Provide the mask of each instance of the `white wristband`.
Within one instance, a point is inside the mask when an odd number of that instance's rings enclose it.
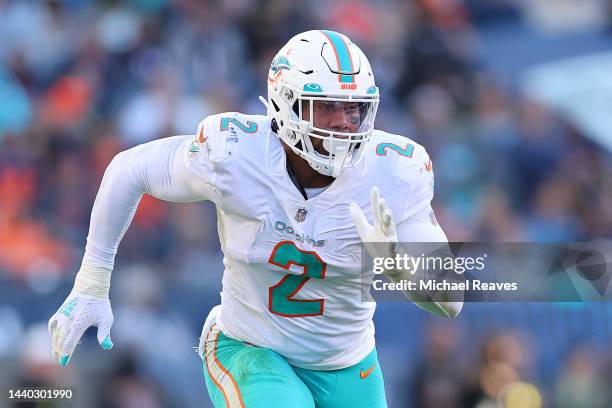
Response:
[[[107,299],[109,295],[111,275],[112,270],[110,269],[98,267],[82,264],[80,269],[76,276],[74,287],[74,289],[80,293],[97,298]]]

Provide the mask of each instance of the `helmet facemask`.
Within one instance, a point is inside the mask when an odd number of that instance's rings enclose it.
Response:
[[[378,95],[367,96],[353,95],[327,95],[300,93],[293,104],[293,114],[287,126],[290,140],[295,140],[294,144],[290,146],[294,152],[304,159],[317,171],[328,176],[337,177],[344,168],[357,164],[362,157],[365,150],[362,146],[368,141],[374,127],[374,121],[378,106]]]

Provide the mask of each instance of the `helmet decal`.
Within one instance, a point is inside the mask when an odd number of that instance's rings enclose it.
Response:
[[[303,90],[303,91],[308,92],[323,92],[322,88],[319,84],[313,83],[308,83],[304,85]]]
[[[326,36],[333,49],[336,59],[337,64],[338,80],[345,83],[355,83],[354,75],[355,71],[351,54],[349,48],[343,38],[338,33],[327,30],[320,31]],[[342,75],[345,73],[352,74],[350,75]]]
[[[270,69],[275,73],[279,72],[280,70],[287,69],[291,69],[292,65],[286,56],[280,55],[276,57],[275,57],[273,61],[272,62],[271,67]]]

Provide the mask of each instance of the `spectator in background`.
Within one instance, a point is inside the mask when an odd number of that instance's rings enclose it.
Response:
[[[569,355],[566,364],[567,366],[558,380],[556,387],[555,404],[560,408],[602,408],[611,406],[612,402],[612,394],[601,366],[602,362],[599,358],[599,353],[597,349],[590,349],[585,346],[579,346]]]
[[[488,340],[481,349],[482,358],[478,376],[479,388],[466,389],[465,399],[465,406],[474,406],[480,408],[494,407],[499,406],[499,401],[504,401],[504,407],[541,408],[541,398],[539,390],[532,385],[523,381],[534,375],[528,371],[527,362],[527,350],[532,349],[524,337],[520,339],[518,335],[509,332],[497,335]]]
[[[102,386],[102,394],[98,400],[96,406],[103,408],[160,408],[165,406],[169,406],[170,402],[166,399],[161,387],[150,378],[139,374],[136,362],[129,356],[125,355],[120,358],[115,367]]]
[[[415,368],[416,373],[413,393],[415,401],[413,406],[422,408],[435,407],[456,408],[461,407],[461,385],[464,375],[461,365],[456,362],[461,353],[459,343],[460,339],[457,327],[446,323],[430,325],[427,332],[424,358]]]
[[[395,91],[396,98],[404,102],[420,85],[433,84],[446,88],[454,103],[461,109],[468,107],[472,86],[472,75],[475,63],[473,54],[476,36],[472,29],[467,13],[461,1],[457,0],[446,1],[432,0],[418,0],[417,8],[418,17],[414,19],[417,25],[408,32],[404,43],[402,67]]]

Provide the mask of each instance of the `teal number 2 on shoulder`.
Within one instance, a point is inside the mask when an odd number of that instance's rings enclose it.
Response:
[[[403,148],[393,143],[379,143],[376,148],[376,154],[380,156],[387,156],[387,149],[393,150],[400,155],[405,157],[412,158],[414,150],[414,145],[407,143],[406,147]]]
[[[230,122],[236,126],[246,133],[255,133],[258,129],[257,123],[250,121],[246,121],[246,125],[241,122],[233,117],[222,117],[220,124],[220,131],[224,131],[228,130]]]
[[[320,279],[325,279],[326,263],[313,251],[305,251],[300,249],[291,241],[282,241],[275,245],[268,262],[286,270],[292,265],[302,266],[304,272],[300,275],[287,274],[277,283],[269,289],[269,301],[268,308],[271,313],[285,317],[301,317],[322,315],[324,308],[324,299],[298,299],[294,297],[311,278]]]

